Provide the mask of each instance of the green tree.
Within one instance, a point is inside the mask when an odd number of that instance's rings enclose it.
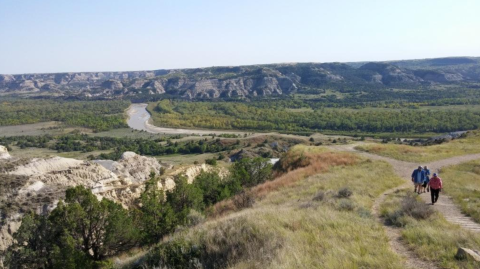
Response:
[[[271,179],[272,166],[269,160],[263,158],[257,157],[255,158],[243,158],[233,164],[230,171],[233,182],[234,181],[238,180],[242,186],[247,187],[251,187],[259,184]]]
[[[7,251],[6,260],[6,265],[10,268],[48,268],[52,266],[52,263],[50,259],[52,252],[52,248],[51,243],[53,239],[52,237],[51,226],[47,217],[43,216],[39,216],[32,213],[24,216],[22,220],[22,224],[18,230],[13,236],[14,242]]]
[[[175,188],[171,191],[167,191],[167,203],[172,207],[175,214],[176,222],[180,225],[185,224],[187,216],[191,208],[200,211],[204,208],[202,190],[193,184],[189,184],[187,179],[185,175],[180,175],[175,178]]]
[[[91,192],[82,186],[67,189],[65,203],[59,202],[57,206],[48,217],[28,214],[23,218],[21,227],[14,235],[15,242],[7,251],[6,264],[11,268],[100,268],[106,265],[104,258],[129,249],[136,245],[139,237],[132,215],[120,205],[106,199],[99,201]]]
[[[150,175],[150,180],[146,183],[146,187],[140,198],[141,203],[140,214],[143,242],[149,244],[157,242],[165,235],[174,230],[176,224],[175,215],[172,208],[169,203],[166,202],[164,192],[158,188],[158,178],[156,178],[154,173]]]
[[[57,207],[51,214],[52,223],[65,228],[78,243],[84,253],[88,255],[94,260],[98,261],[106,257],[128,249],[137,244],[138,236],[133,219],[127,210],[110,200],[106,199],[99,201],[96,196],[82,186],[77,186],[66,191],[66,204],[60,203]]]
[[[222,191],[222,180],[216,171],[207,172],[203,171],[196,177],[193,183],[197,187],[202,191],[203,197],[203,202],[206,207],[210,206],[214,204],[220,200],[220,195]]]
[[[24,216],[21,227],[14,235],[14,242],[7,251],[6,260],[7,268],[63,268],[67,269],[94,268],[96,263],[89,258],[83,251],[79,250],[78,243],[69,233],[69,231],[60,226],[55,224],[46,216],[40,216],[32,213]]]

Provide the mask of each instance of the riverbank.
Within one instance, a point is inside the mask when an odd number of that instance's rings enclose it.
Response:
[[[127,123],[130,128],[137,130],[142,130],[150,133],[161,134],[175,134],[198,135],[209,135],[216,134],[214,135],[228,134],[243,135],[248,132],[236,131],[210,130],[186,129],[173,128],[163,127],[156,126],[151,123],[151,116],[147,109],[148,104],[132,104],[127,110],[128,120],[127,118]]]

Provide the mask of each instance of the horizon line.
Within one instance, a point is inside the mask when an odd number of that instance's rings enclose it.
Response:
[[[233,65],[222,65],[214,66],[216,65],[208,66],[197,67],[177,68],[169,68],[151,69],[135,70],[113,71],[72,71],[50,72],[43,72],[21,73],[4,73],[0,75],[9,75],[13,76],[24,75],[49,74],[61,74],[84,73],[116,73],[139,72],[143,72],[165,70],[171,71],[172,70],[181,70],[202,69],[218,67],[241,67],[258,66],[273,65],[304,64],[327,63],[341,63],[345,64],[354,63],[359,63],[382,62],[397,62],[404,61],[427,60],[436,59],[459,58],[480,58],[480,56],[443,56],[445,57],[424,58],[406,59],[396,60],[364,61],[347,61],[315,62],[288,62],[266,63],[255,64]]]

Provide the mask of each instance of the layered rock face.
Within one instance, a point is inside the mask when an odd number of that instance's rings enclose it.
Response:
[[[90,189],[99,199],[106,198],[121,204],[125,207],[131,206],[144,190],[144,182],[149,179],[151,171],[159,176],[161,168],[171,168],[171,166],[159,163],[155,158],[138,155],[132,151],[123,153],[121,159],[117,161],[102,160],[96,161],[85,161],[62,157],[23,159],[11,157],[5,147],[0,146],[0,190],[0,204],[4,204],[0,224],[0,252],[8,247],[12,242],[12,235],[18,230],[24,212],[34,211],[39,214],[45,214],[54,209],[59,200],[63,199],[67,188],[81,185]],[[213,167],[203,164],[177,169],[158,183],[158,187],[165,190],[170,190],[175,187],[174,176],[181,174],[186,176],[190,184],[201,171],[211,171]],[[221,175],[225,176],[227,171],[220,171]]]
[[[191,98],[212,98],[242,96],[260,96],[276,94],[288,94],[296,91],[297,87],[292,79],[277,72],[271,72],[267,74],[244,74],[240,73],[234,78],[221,78],[224,74],[217,75],[202,71],[200,75],[192,71],[184,72],[177,70],[166,71],[162,70],[155,71],[100,73],[80,73],[46,74],[4,75],[0,75],[0,92],[14,94],[36,94],[65,95],[78,95],[92,97],[116,97],[144,94],[162,94],[166,93]]]
[[[155,158],[140,156],[132,152],[126,152],[118,162],[111,162],[110,169],[94,162],[77,160],[68,158],[56,157],[44,159],[40,158],[22,159],[11,157],[5,147],[0,146],[0,174],[1,186],[4,190],[0,195],[0,202],[8,206],[3,214],[0,226],[0,251],[5,249],[11,242],[13,233],[18,229],[23,213],[33,210],[39,214],[46,213],[53,209],[61,198],[63,199],[67,188],[80,185],[90,188],[95,195],[100,199],[104,197],[111,199],[126,206],[139,197],[143,190],[143,183],[149,178],[150,172],[160,173],[161,166]]]
[[[218,67],[189,69],[128,72],[98,72],[43,74],[0,75],[0,93],[5,94],[34,95],[105,97],[109,98],[141,95],[166,94],[191,98],[218,98],[281,95],[295,93],[300,87],[315,88],[330,87],[336,84],[340,86],[349,85],[380,85],[391,86],[400,85],[435,84],[461,82],[480,82],[480,59],[474,58],[447,58],[440,61],[426,60],[418,60],[395,62],[373,62],[360,64],[356,63],[345,64],[341,63],[301,63],[230,67]]]
[[[372,81],[379,83],[382,83],[386,85],[390,85],[396,83],[414,83],[419,82],[424,80],[417,77],[411,71],[405,70],[395,66],[384,63],[368,63],[364,65],[359,69],[373,71],[372,77]]]

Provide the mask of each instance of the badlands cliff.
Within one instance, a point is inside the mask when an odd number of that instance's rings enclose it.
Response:
[[[144,189],[144,182],[149,179],[150,173],[154,172],[159,176],[161,168],[172,168],[167,165],[159,163],[155,158],[138,155],[132,152],[125,152],[119,161],[86,161],[60,157],[23,159],[12,157],[4,146],[0,146],[0,203],[2,212],[0,226],[0,251],[4,250],[11,244],[13,233],[19,228],[23,214],[32,210],[39,214],[46,214],[55,207],[59,200],[63,199],[67,188],[80,185],[90,188],[99,199],[106,198],[116,201],[126,207],[130,206],[140,195]],[[170,171],[171,175],[166,175],[158,187],[168,190],[174,188],[174,176],[178,174],[185,174],[190,182],[203,170],[211,170],[209,166],[203,164]]]
[[[101,97],[119,97],[144,95],[163,94],[188,98],[221,98],[278,95],[287,95],[311,88],[343,88],[347,86],[389,87],[407,85],[414,87],[421,85],[452,84],[457,83],[478,83],[480,79],[479,58],[467,57],[444,58],[387,62],[329,63],[297,63],[205,68],[161,70],[126,72],[91,72],[69,73],[0,75],[0,95],[23,95]]]

